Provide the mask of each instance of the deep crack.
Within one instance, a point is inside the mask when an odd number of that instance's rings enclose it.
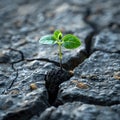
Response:
[[[46,76],[45,79],[45,86],[48,92],[48,100],[50,104],[51,105],[58,106],[63,103],[59,102],[61,101],[56,101],[57,96],[59,89],[59,85],[64,82],[70,79],[70,77],[71,77],[74,75],[69,72],[65,70],[58,69],[54,69],[50,71],[49,71]]]

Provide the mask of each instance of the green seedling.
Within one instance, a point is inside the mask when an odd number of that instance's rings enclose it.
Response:
[[[61,31],[60,30],[56,30],[52,35],[46,35],[42,37],[41,38],[39,41],[41,44],[57,44],[58,45],[58,49],[60,64],[60,68],[62,71],[62,57],[63,59],[62,54],[62,47],[66,48],[67,49],[74,49],[80,46],[81,44],[81,42],[79,38],[71,34],[66,34],[68,35],[63,36]]]

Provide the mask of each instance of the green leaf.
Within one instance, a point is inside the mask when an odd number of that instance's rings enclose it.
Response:
[[[67,49],[74,49],[80,46],[81,44],[81,42],[79,38],[71,34],[68,34],[64,36],[62,40],[63,40],[63,46]]]
[[[56,30],[54,33],[54,38],[55,36],[56,40],[62,39],[62,34],[60,30]]]
[[[53,35],[48,35],[41,37],[41,39],[39,41],[39,43],[44,44],[55,44],[56,42],[56,40]]]

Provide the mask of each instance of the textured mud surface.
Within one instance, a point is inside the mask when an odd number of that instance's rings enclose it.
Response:
[[[120,120],[120,12],[120,0],[70,0],[51,0],[0,0],[0,120],[72,120]],[[82,46],[74,50],[63,50],[63,64],[64,72],[57,72],[59,69],[59,62],[57,50],[57,46],[40,45],[38,41],[40,37],[46,34],[51,34],[56,29],[60,29],[64,34],[71,33],[79,37],[82,42]],[[70,77],[67,73],[72,69]],[[50,74],[51,70],[55,70],[56,71]],[[49,79],[45,78],[49,76]]]

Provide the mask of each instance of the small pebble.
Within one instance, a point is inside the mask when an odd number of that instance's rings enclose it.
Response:
[[[31,91],[32,90],[36,90],[37,88],[37,87],[36,83],[31,83],[30,86]]]

